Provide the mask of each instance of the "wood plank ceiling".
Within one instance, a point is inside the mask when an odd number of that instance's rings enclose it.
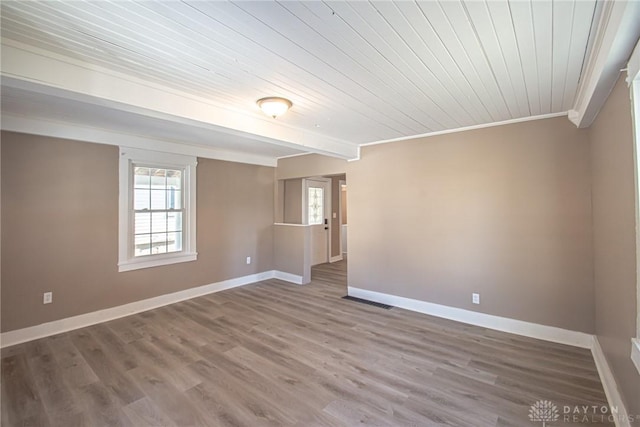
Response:
[[[471,1],[327,2],[320,1],[284,2],[241,1],[237,2],[190,1],[174,2],[87,1],[2,2],[2,37],[152,81],[179,90],[217,100],[233,110],[254,110],[257,98],[276,95],[290,98],[295,106],[282,119],[286,124],[354,143],[365,143],[517,118],[563,112],[572,107],[599,9],[594,0]]]

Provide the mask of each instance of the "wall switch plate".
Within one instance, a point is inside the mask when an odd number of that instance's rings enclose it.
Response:
[[[337,213],[335,212],[333,212],[332,217],[334,219],[338,218],[337,217]]]
[[[43,304],[48,304],[52,303],[52,292],[45,292],[43,295]]]
[[[249,256],[247,257],[246,258],[246,263],[247,265],[251,264],[251,257]]]
[[[472,293],[472,300],[473,304],[480,304],[480,297],[479,293]]]

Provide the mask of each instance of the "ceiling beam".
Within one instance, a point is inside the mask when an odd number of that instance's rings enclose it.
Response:
[[[59,96],[171,121],[199,126],[272,144],[345,159],[357,158],[358,148],[356,144],[290,126],[281,120],[277,121],[266,116],[256,108],[256,112],[233,110],[210,99],[187,93],[121,73],[10,40],[2,40],[2,85],[9,85],[45,94]]]
[[[38,119],[14,115],[2,114],[2,130],[58,138],[118,146],[122,146],[178,154],[189,155],[204,158],[273,167],[277,167],[277,159],[269,156],[226,150],[174,141],[151,138],[71,123]]]
[[[579,128],[587,127],[592,124],[614,86],[632,51],[640,35],[640,2],[633,1],[616,0],[602,3],[602,9],[596,30],[592,51],[586,61],[573,108],[568,113],[568,118]]]

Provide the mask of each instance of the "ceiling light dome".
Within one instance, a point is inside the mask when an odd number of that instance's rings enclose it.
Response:
[[[292,102],[287,99],[278,97],[268,97],[257,100],[257,105],[262,109],[264,113],[274,118],[274,119],[288,111],[288,109],[292,107]]]

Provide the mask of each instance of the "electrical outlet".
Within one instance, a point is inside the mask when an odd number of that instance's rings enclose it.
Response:
[[[52,303],[52,292],[45,292],[43,295],[43,304],[48,304]]]
[[[480,297],[479,293],[472,293],[472,300],[473,304],[480,304]]]
[[[246,258],[246,263],[247,265],[251,264],[251,257],[249,256],[247,257]]]

